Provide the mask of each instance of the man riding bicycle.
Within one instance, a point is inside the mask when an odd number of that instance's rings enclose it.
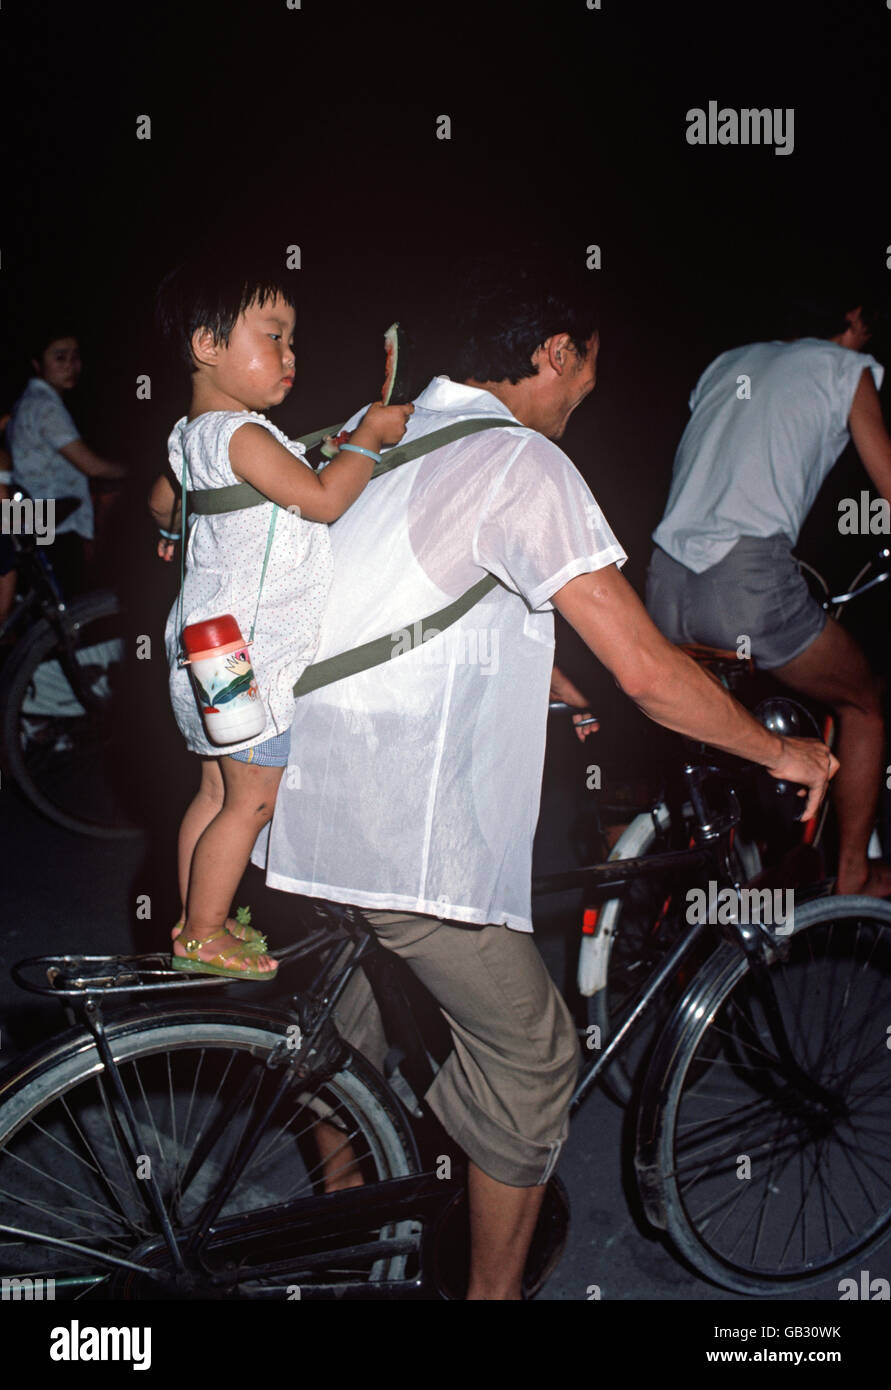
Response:
[[[880,496],[891,501],[891,440],[884,426],[878,394],[884,367],[862,350],[871,337],[873,312],[863,304],[846,310],[831,301],[800,306],[791,340],[757,343],[723,353],[704,372],[690,397],[691,416],[678,447],[666,512],[652,536],[656,544],[648,574],[646,607],[659,628],[672,642],[694,642],[732,649],[748,638],[744,653],[789,686],[833,708],[838,718],[840,771],[832,787],[839,828],[838,893],[891,894],[891,866],[866,858],[874,822],[885,748],[880,685],[858,643],[815,601],[791,553],[802,525],[826,476],[851,438]]]
[[[461,420],[503,418],[503,426],[466,436],[386,472],[331,529],[336,573],[317,662],[433,613],[489,574],[499,583],[445,632],[297,700],[288,772],[282,782],[268,840],[254,851],[272,887],[360,906],[385,946],[402,956],[439,1003],[452,1032],[453,1048],[426,1098],[447,1132],[467,1152],[472,1251],[468,1299],[516,1300],[545,1185],[566,1137],[579,1054],[574,1024],[531,938],[531,853],[539,802],[554,643],[553,610],[561,611],[630,697],[657,722],[754,761],[809,789],[805,813],[815,812],[836,763],[819,741],[775,738],[658,631],[619,569],[626,556],[584,480],[555,442],[595,384],[599,341],[588,276],[501,254],[460,277],[449,304],[460,342],[453,362],[416,397],[404,443]],[[341,1000],[337,1020],[345,1038],[381,1068],[386,1044],[368,981],[358,971]],[[318,1127],[321,1152],[343,1148],[343,1135]]]

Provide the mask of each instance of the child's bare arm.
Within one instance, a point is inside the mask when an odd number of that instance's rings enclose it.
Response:
[[[180,525],[180,500],[166,475],[162,474],[156,480],[151,489],[148,500],[149,510],[156,525],[163,530],[171,532],[178,530]],[[168,562],[173,558],[175,542],[161,535],[158,542],[157,551],[158,557]]]
[[[175,530],[179,521],[179,498],[166,475],[162,474],[155,481],[151,489],[148,500],[149,509],[156,525],[167,530]]]
[[[296,507],[306,520],[324,522],[334,521],[354,502],[371,477],[373,461],[362,454],[344,450],[319,474],[301,463],[262,426],[247,423],[234,432],[230,440],[229,454],[233,472],[283,507]],[[350,437],[350,443],[377,453],[383,444],[395,444],[401,439],[413,406],[385,406],[372,405]]]

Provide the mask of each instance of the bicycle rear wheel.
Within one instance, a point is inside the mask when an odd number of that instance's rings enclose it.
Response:
[[[20,1232],[0,1231],[0,1270],[6,1277],[54,1279],[56,1297],[153,1298],[173,1284],[173,1266],[143,1180],[149,1170],[156,1180],[174,1231],[182,1242],[221,1180],[224,1168],[248,1126],[270,1104],[283,1070],[264,1065],[292,1021],[249,1006],[224,1004],[212,1009],[162,1009],[151,1015],[141,1012],[107,1024],[107,1038],[136,1117],[144,1150],[140,1172],[134,1173],[125,1153],[112,1085],[91,1035],[80,1030],[66,1035],[48,1052],[29,1056],[13,1076],[0,1080],[0,1225]],[[226,1237],[212,1240],[189,1268],[204,1296],[219,1296],[221,1273],[227,1297],[274,1298],[331,1296],[338,1287],[404,1277],[408,1257],[397,1242],[412,1235],[413,1223],[349,1230],[315,1240],[288,1222],[302,1198],[317,1198],[323,1190],[321,1164],[311,1131],[320,1118],[342,1131],[344,1156],[349,1143],[366,1184],[418,1172],[417,1152],[397,1106],[363,1058],[355,1054],[330,1079],[295,1082],[275,1108],[253,1156],[214,1224]]]
[[[891,1231],[891,1081],[888,1074],[888,1020],[891,1015],[891,904],[866,897],[820,899],[797,908],[786,958],[775,957],[768,968],[796,1062],[824,1089],[824,1098],[808,1099],[782,1069],[748,965],[738,948],[723,944],[700,972],[659,1041],[647,1075],[638,1122],[638,1171],[649,1218],[667,1231],[680,1252],[712,1281],[740,1293],[765,1295],[801,1289],[865,1257]]]
[[[46,619],[24,637],[5,668],[0,693],[0,760],[28,800],[52,821],[75,832],[105,839],[126,839],[141,833],[129,814],[126,790],[126,732],[118,698],[124,659],[120,603],[112,591],[99,591],[77,598],[66,612],[80,681],[92,700],[86,709],[71,686],[59,633]]]

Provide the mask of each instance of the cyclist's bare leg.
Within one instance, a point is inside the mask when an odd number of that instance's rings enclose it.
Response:
[[[518,1301],[522,1299],[521,1285],[526,1259],[546,1189],[545,1185],[523,1188],[511,1187],[492,1178],[471,1161],[468,1165],[468,1186],[471,1232],[471,1264],[467,1301]]]
[[[186,955],[183,941],[194,938],[199,942],[235,925],[228,916],[234,894],[248,862],[256,837],[271,818],[283,769],[278,767],[252,766],[227,757],[221,759],[224,788],[223,804],[198,839],[192,858],[185,925],[181,934],[174,942],[174,954]],[[198,959],[211,959],[225,951],[225,943],[217,939],[197,949]],[[265,972],[276,969],[276,962],[266,954],[256,954],[250,961],[251,968]],[[244,966],[243,959],[233,955],[231,964]]]
[[[470,1160],[468,1166],[468,1190],[471,1231],[471,1261],[467,1301],[520,1301],[522,1280],[528,1252],[546,1189],[545,1184],[521,1189],[494,1180]],[[362,1185],[363,1181],[354,1152],[340,1129],[324,1121],[318,1121],[313,1128],[323,1167],[325,1192],[331,1192]]]
[[[836,622],[830,618],[822,632],[802,654],[772,672],[784,683],[829,705],[838,717],[838,736],[834,752],[841,764],[831,786],[839,827],[840,852],[837,892],[884,896],[891,893],[891,866],[867,859],[867,850],[874,823],[884,759],[885,745],[880,686],[857,642]]]
[[[318,1120],[313,1127],[313,1132],[318,1148],[322,1165],[325,1193],[363,1185],[364,1181],[361,1172],[359,1162],[349,1141],[341,1130],[326,1121]]]

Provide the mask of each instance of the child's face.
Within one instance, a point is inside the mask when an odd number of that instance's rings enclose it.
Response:
[[[77,382],[81,369],[81,362],[78,343],[74,337],[53,340],[43,352],[39,363],[35,362],[40,374],[46,382],[60,392],[72,389]]]
[[[295,358],[293,348],[295,317],[294,309],[277,297],[259,307],[255,302],[239,317],[231,332],[228,346],[220,343],[214,368],[214,376],[218,387],[250,409],[266,409],[281,403],[286,397],[294,382]]]

